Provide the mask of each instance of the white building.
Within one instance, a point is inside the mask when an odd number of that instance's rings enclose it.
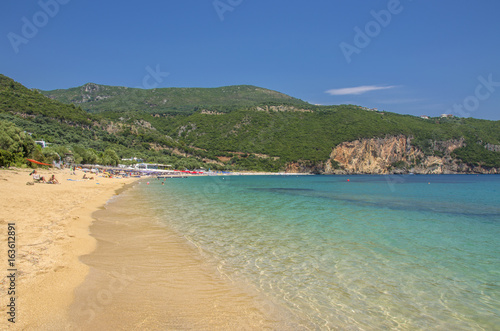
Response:
[[[39,145],[43,148],[47,147],[47,143],[46,142],[42,140],[43,141],[35,141],[35,144]]]

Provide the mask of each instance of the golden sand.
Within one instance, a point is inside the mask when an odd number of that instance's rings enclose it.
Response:
[[[67,311],[74,298],[74,290],[85,278],[90,268],[79,261],[79,257],[94,250],[96,242],[89,234],[89,226],[92,221],[91,213],[106,203],[121,187],[137,179],[110,179],[98,177],[94,180],[81,180],[83,172],[77,171],[77,175],[71,175],[70,170],[39,170],[40,174],[46,178],[55,175],[61,184],[49,184],[37,183],[33,185],[25,185],[33,180],[28,169],[13,169],[0,171],[0,259],[1,284],[0,307],[0,329],[39,330],[60,329],[67,325]],[[17,269],[15,283],[15,324],[8,321],[7,306],[13,296],[8,294],[10,285],[8,258],[8,223],[15,223],[16,252],[14,269]]]
[[[0,271],[2,275],[0,303],[0,329],[39,330],[147,330],[181,329],[212,330],[257,329],[289,329],[278,316],[282,314],[260,294],[221,277],[212,266],[203,261],[198,251],[181,236],[155,220],[146,201],[141,201],[128,190],[116,201],[102,208],[119,190],[137,179],[109,179],[81,180],[83,172],[71,175],[69,170],[41,170],[40,174],[47,178],[54,173],[61,185],[43,184],[25,185],[32,180],[27,169],[0,170],[1,211],[0,216]],[[9,283],[7,253],[8,223],[14,223],[16,234],[16,302],[15,324],[8,322]]]
[[[92,234],[97,240],[97,247],[92,253],[82,256],[82,261],[90,267],[89,275],[75,292],[75,300],[70,309],[70,321],[81,330],[115,329],[128,330],[234,330],[278,329],[282,324],[275,319],[280,315],[266,298],[246,284],[236,283],[220,275],[213,264],[203,258],[198,249],[187,241],[183,236],[173,231],[162,223],[152,212],[153,208],[147,198],[137,193],[139,186],[126,191],[104,209],[93,214],[96,220],[90,228]],[[146,187],[144,181],[141,186]]]

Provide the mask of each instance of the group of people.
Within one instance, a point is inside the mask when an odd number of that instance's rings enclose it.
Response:
[[[33,178],[33,182],[36,183],[41,183],[56,184],[60,184],[60,182],[56,179],[55,175],[52,175],[48,180],[43,176],[42,176],[38,173],[36,169],[29,174],[31,176],[32,174]],[[93,176],[88,177],[85,173],[82,178],[82,179],[89,180],[94,180]],[[76,174],[75,170],[76,170],[73,166],[73,174]]]
[[[35,182],[53,184],[60,184],[58,180],[55,177],[55,175],[52,175],[49,180],[46,180],[45,177],[38,174],[36,170],[34,170],[29,174],[33,176],[33,181]]]

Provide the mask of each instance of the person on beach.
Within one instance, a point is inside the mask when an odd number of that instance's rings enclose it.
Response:
[[[29,174],[31,175],[32,173],[33,177],[33,181],[36,182],[40,182],[45,183],[46,181],[44,177],[39,175],[36,170],[33,170],[33,172]]]
[[[59,184],[58,180],[55,178],[55,175],[52,175],[49,181],[48,182],[48,183],[55,184]]]

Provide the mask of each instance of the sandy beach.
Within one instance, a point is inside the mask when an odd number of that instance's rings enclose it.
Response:
[[[279,314],[266,299],[243,284],[236,284],[223,277],[202,259],[197,249],[188,243],[184,237],[156,222],[148,201],[133,193],[134,189],[127,185],[136,182],[138,178],[120,179],[97,178],[93,180],[82,180],[83,172],[79,171],[73,176],[69,170],[38,170],[46,178],[54,174],[61,184],[42,184],[26,185],[33,180],[28,169],[0,170],[0,186],[4,195],[1,201],[2,250],[1,315],[0,329],[45,330],[85,330],[108,329],[132,330],[147,329],[251,329],[274,328],[281,324],[274,319]],[[8,246],[9,224],[14,225],[16,252],[13,265],[9,266]],[[118,199],[108,203],[118,192],[123,192]],[[15,269],[15,278],[9,279],[10,269]],[[15,309],[7,307],[14,297]],[[13,316],[16,323],[8,322]],[[16,316],[8,315],[13,310]],[[8,294],[14,288],[15,293]]]
[[[53,173],[61,184],[49,184],[37,183],[33,185],[26,185],[33,180],[28,169],[0,170],[0,185],[2,196],[0,203],[0,222],[2,230],[0,236],[2,272],[0,306],[1,317],[0,328],[35,330],[60,329],[66,325],[68,308],[73,301],[75,288],[84,281],[89,269],[84,263],[80,262],[79,257],[93,251],[96,246],[96,240],[90,236],[89,227],[93,220],[92,213],[100,208],[122,188],[138,179],[111,179],[98,177],[93,180],[81,180],[84,172],[78,171],[72,176],[70,170],[38,170],[41,175],[48,179]],[[14,223],[16,252],[13,265],[8,265],[8,223]],[[8,321],[10,308],[6,307],[15,297],[15,324]],[[15,269],[15,278],[7,278],[13,273],[7,269]]]
[[[155,212],[156,207],[143,191],[160,187],[164,190],[170,190],[170,181],[162,185],[154,179],[147,186],[147,180],[141,180],[138,185],[131,186],[100,210],[93,214],[95,220],[90,227],[90,233],[97,241],[96,249],[80,258],[90,269],[88,275],[75,291],[75,297],[68,314],[70,325],[82,330],[219,330],[294,329],[277,320],[282,314],[266,297],[247,284],[224,276],[218,270],[220,266],[201,252],[199,247],[191,243],[184,234],[172,230]],[[182,181],[188,186],[190,181]]]

